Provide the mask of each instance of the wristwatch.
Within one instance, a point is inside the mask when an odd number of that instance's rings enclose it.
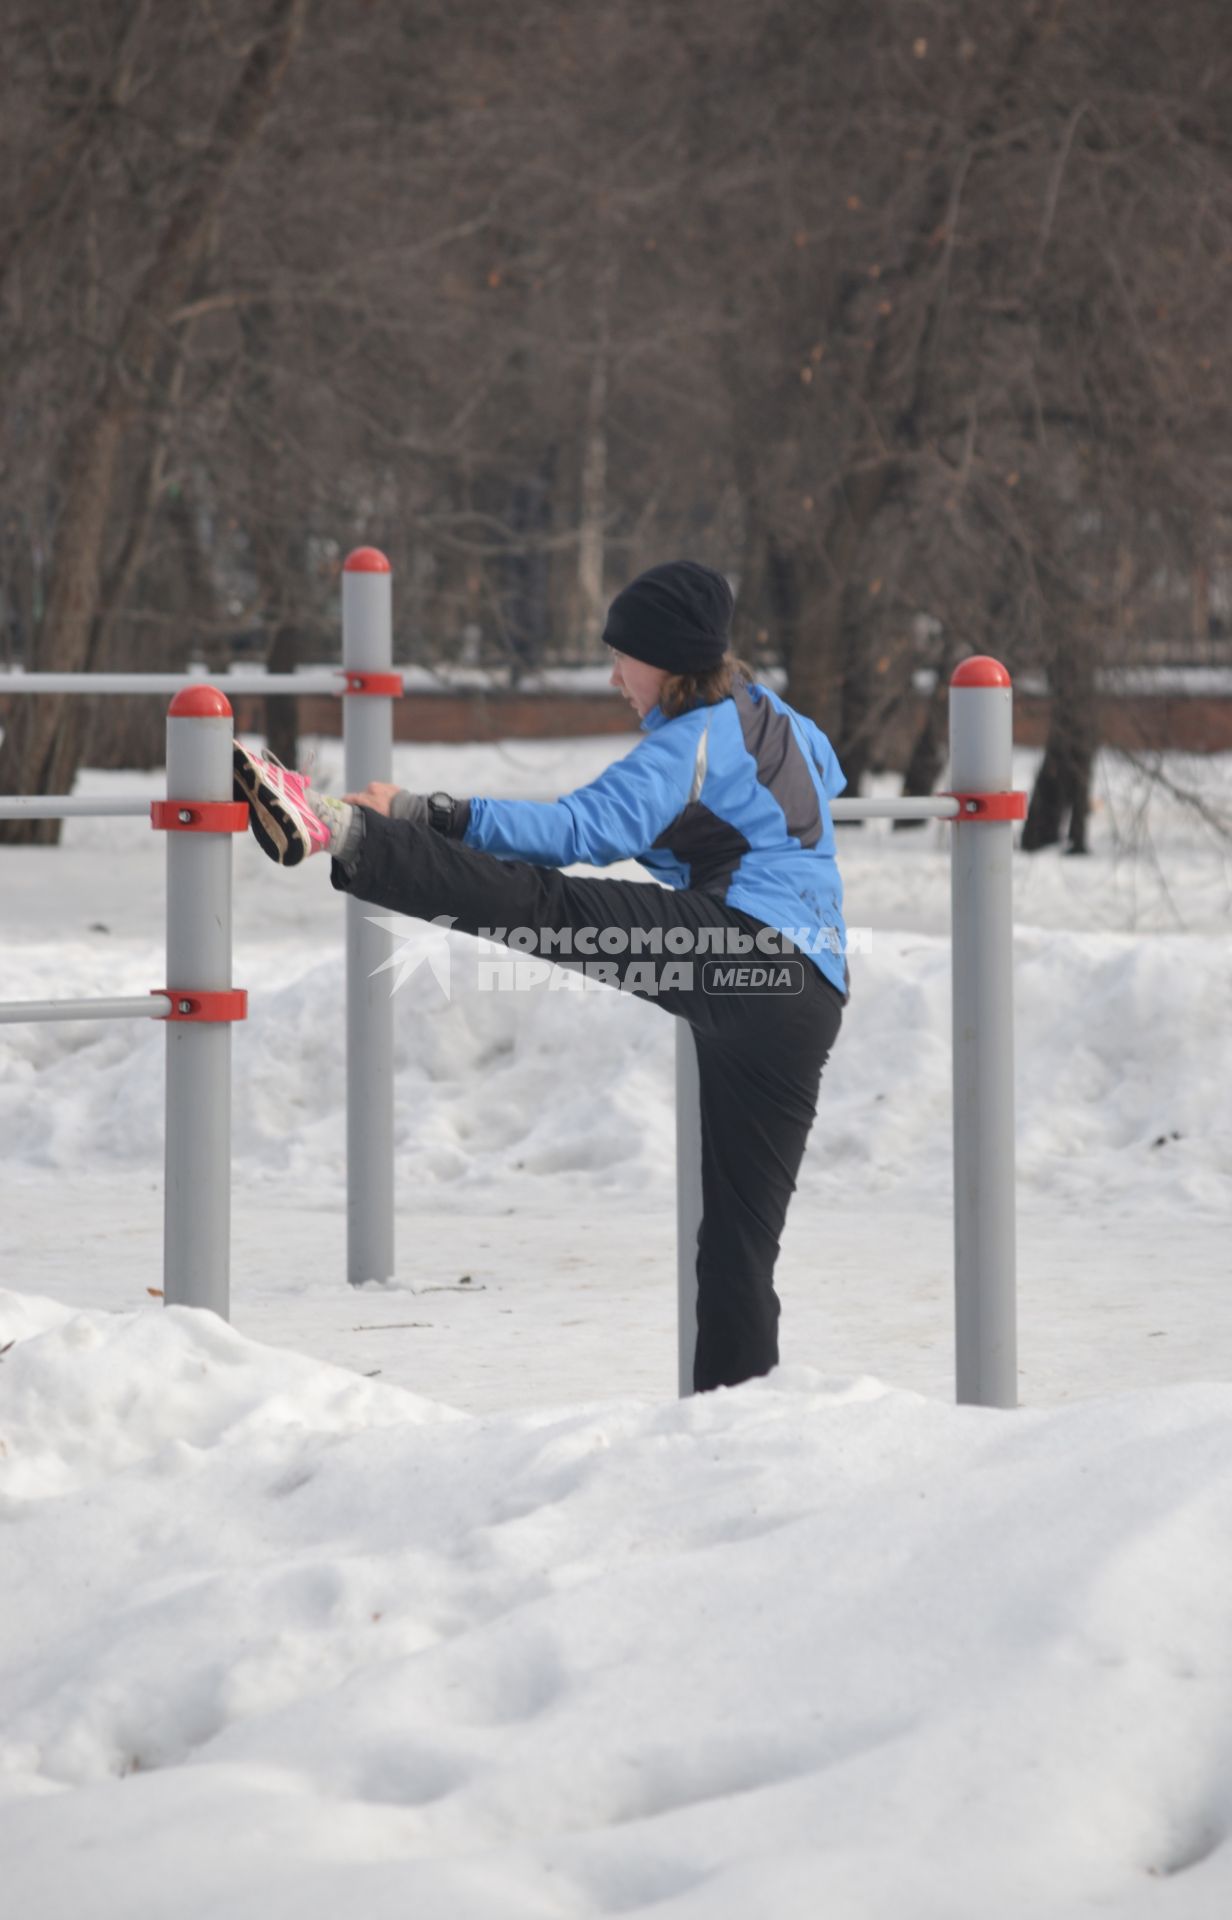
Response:
[[[437,791],[427,796],[427,804],[429,824],[434,830],[448,836],[453,828],[456,806],[454,798],[446,792]]]

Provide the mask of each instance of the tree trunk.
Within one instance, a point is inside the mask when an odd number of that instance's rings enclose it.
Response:
[[[86,417],[73,437],[67,468],[70,477],[66,500],[58,525],[50,595],[30,663],[31,670],[83,671],[94,617],[99,604],[101,555],[116,461],[126,427],[118,409],[100,410]],[[74,720],[63,697],[37,696],[14,700],[0,749],[0,793],[51,793],[71,789],[84,732],[80,715]],[[60,821],[0,822],[0,843],[58,844]]]
[[[779,544],[770,533],[766,540],[763,575],[766,609],[786,668],[788,702],[828,731],[832,732],[841,695],[843,667],[839,633],[840,622],[837,598],[827,581],[818,557]]]
[[[841,719],[834,745],[852,796],[859,795],[865,774],[873,760],[885,713],[885,701],[875,701],[873,660],[862,616],[868,601],[864,582],[848,580],[842,594],[840,615],[843,670],[840,710]]]
[[[183,477],[169,490],[164,509],[165,521],[172,535],[172,550],[169,560],[183,591],[185,630],[188,636],[190,659],[202,659],[210,676],[226,671],[231,657],[231,637],[222,618],[217,585],[196,524],[193,498],[187,479]]]
[[[615,261],[608,249],[598,272],[596,290],[595,337],[587,394],[582,457],[578,568],[578,583],[582,614],[582,636],[588,651],[598,649],[605,616],[604,565],[607,476],[607,417],[610,350],[610,300],[615,281]],[[600,239],[606,251],[610,246],[600,225]]]
[[[1021,840],[1022,850],[1029,852],[1060,843],[1068,821],[1068,853],[1086,854],[1091,779],[1098,736],[1094,648],[1089,636],[1076,626],[1056,649],[1051,672],[1052,694],[1045,752],[1035,781]]]
[[[267,745],[284,766],[295,768],[299,757],[298,723],[299,701],[290,694],[268,696],[264,702]],[[292,673],[300,663],[302,648],[302,635],[298,626],[289,620],[278,624],[267,653],[266,668],[271,673]]]
[[[259,301],[239,315],[248,371],[245,417],[250,488],[247,506],[247,534],[266,636],[265,669],[272,673],[293,672],[300,662],[302,637],[296,612],[301,593],[296,571],[302,564],[299,541],[286,535],[270,506],[284,494],[287,478],[276,428],[277,409],[269,369],[277,360],[279,346],[272,307]],[[265,738],[270,751],[289,768],[299,761],[298,702],[293,696],[275,694],[264,699]]]
[[[775,553],[769,578],[771,604],[787,664],[789,700],[830,734],[854,798],[872,756],[882,715],[873,698],[873,673],[863,619],[866,596],[858,565],[863,543],[890,484],[890,465],[850,477],[836,510],[825,546],[825,556]],[[783,595],[783,584],[790,580],[809,583],[795,588],[793,604]]]
[[[56,532],[48,603],[30,662],[31,670],[82,671],[99,605],[104,544],[121,450],[149,382],[174,309],[181,302],[235,169],[267,118],[302,28],[307,0],[274,0],[265,31],[249,53],[236,85],[221,107],[208,145],[171,214],[120,325],[102,388],[71,436],[65,497]],[[78,765],[81,727],[64,725],[65,698],[49,697],[17,701],[0,748],[0,793],[45,793],[70,788]],[[59,841],[60,821],[0,823],[0,841],[53,844]]]
[[[918,731],[905,769],[902,792],[903,797],[924,797],[933,794],[947,755],[946,723],[949,690],[946,677],[939,674],[937,685],[928,698],[923,721]],[[895,820],[893,831],[923,827],[927,822],[910,820]]]
[[[152,642],[143,635],[116,660],[116,630],[135,594],[166,481],[169,446],[179,415],[189,330],[185,328],[174,340],[155,384],[159,397],[159,413],[149,428],[139,470],[123,513],[124,540],[104,578],[98,611],[92,623],[83,671],[111,671],[118,666],[139,671],[151,664],[165,669],[171,665],[161,648],[156,663],[147,662]],[[66,708],[60,739],[69,785],[83,757],[98,766],[150,768],[160,764],[165,750],[165,701],[75,698]],[[173,665],[186,664],[187,646]]]

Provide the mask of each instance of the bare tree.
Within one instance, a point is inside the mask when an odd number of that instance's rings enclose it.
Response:
[[[1083,13],[1043,1],[993,14],[978,6],[740,6],[692,18],[700,80],[692,125],[719,344],[717,368],[731,407],[733,457],[745,513],[744,609],[749,630],[772,634],[787,662],[793,698],[829,725],[857,783],[918,659],[912,637],[923,615],[947,636],[952,653],[983,648],[1053,675],[1056,736],[1046,775],[1081,831],[1095,726],[1096,644],[1106,632],[1118,540],[1135,542],[1145,523],[1201,522],[1226,497],[1227,329],[1218,327],[1218,288],[1228,284],[1229,163],[1223,136],[1230,61],[1217,10],[1204,0],[1162,12],[1145,4]],[[736,100],[723,76],[742,76]],[[1183,493],[1185,516],[1167,509]]]
[[[450,8],[313,9],[271,0],[255,26],[238,0],[174,10],[110,0],[85,15],[67,0],[13,0],[20,12],[0,134],[0,313],[14,376],[0,388],[0,532],[8,648],[33,664],[223,658],[242,637],[276,664],[333,648],[340,556],[359,538],[385,545],[399,574],[400,656],[444,659],[474,645],[512,671],[594,642],[605,597],[636,567],[687,552],[738,576],[741,650],[786,665],[790,696],[830,730],[855,786],[917,715],[908,785],[923,791],[941,772],[943,690],[919,705],[921,669],[941,688],[961,654],[984,649],[1050,679],[1054,723],[1026,841],[1082,843],[1102,671],[1210,602],[1193,583],[1216,575],[1228,514],[1232,226],[1227,121],[1232,59],[1218,0],[1088,7],[1034,0],[991,11],[978,0],[619,0],[599,11],[552,0],[453,0]],[[67,785],[83,740],[69,716],[41,703],[15,709],[0,757],[0,785]],[[106,751],[156,750],[156,718],[117,730]],[[269,724],[290,754],[292,715],[274,709]]]
[[[66,451],[63,494],[56,527],[47,606],[35,642],[34,663],[50,670],[71,670],[83,666],[100,600],[101,575],[109,512],[125,442],[148,393],[174,310],[184,300],[213,222],[223,206],[228,185],[245,150],[260,132],[301,32],[307,0],[273,0],[262,30],[251,45],[217,110],[206,141],[168,207],[153,253],[124,306],[108,351],[98,390],[74,425]],[[71,784],[80,743],[77,728],[63,726],[62,701],[51,699],[20,704],[0,745],[0,791],[45,791],[54,784]],[[58,822],[10,824],[0,837],[57,838]],[[129,48],[131,15],[121,45]]]

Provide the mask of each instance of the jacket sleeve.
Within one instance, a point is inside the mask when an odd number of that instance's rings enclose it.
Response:
[[[811,719],[797,711],[797,717],[804,731],[815,764],[821,777],[824,790],[828,799],[833,799],[842,793],[847,785],[847,781],[839,763],[832,744]]]
[[[646,738],[590,784],[549,803],[473,798],[464,843],[479,850],[548,867],[580,863],[601,866],[643,855],[686,804],[693,762],[664,731]]]

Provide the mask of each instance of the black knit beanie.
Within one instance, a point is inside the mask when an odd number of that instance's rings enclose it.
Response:
[[[680,560],[656,566],[636,577],[611,603],[603,636],[604,642],[621,653],[674,674],[700,673],[718,664],[727,649],[735,600],[723,575],[694,561]]]

